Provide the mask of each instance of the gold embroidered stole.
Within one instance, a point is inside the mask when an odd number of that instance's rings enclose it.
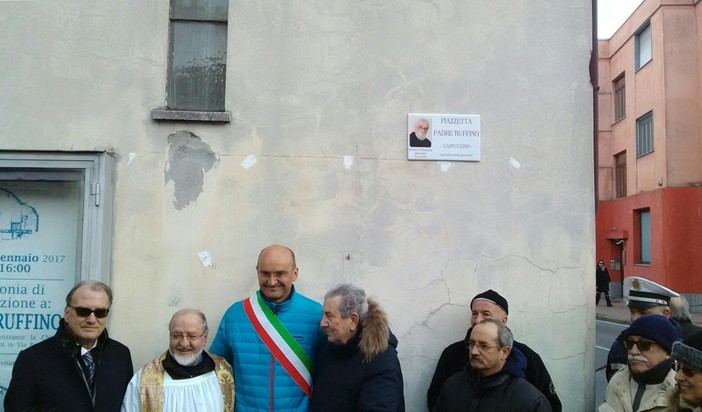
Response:
[[[166,351],[162,355],[144,366],[141,373],[140,392],[140,398],[143,412],[161,412],[163,409],[164,395],[164,371],[162,363],[166,356]],[[215,362],[215,371],[223,398],[224,406],[224,412],[232,412],[234,408],[234,396],[235,392],[234,381],[230,365],[222,357],[207,353]]]

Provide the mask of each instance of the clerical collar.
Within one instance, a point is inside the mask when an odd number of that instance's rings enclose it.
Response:
[[[165,370],[172,379],[176,380],[193,378],[210,372],[215,369],[215,362],[204,350],[202,353],[201,360],[195,365],[189,366],[185,366],[178,364],[168,351],[162,363]]]

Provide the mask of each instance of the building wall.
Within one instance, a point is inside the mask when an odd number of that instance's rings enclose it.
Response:
[[[702,287],[697,280],[699,276],[699,258],[690,245],[698,244],[702,223],[698,211],[701,195],[702,166],[698,160],[702,149],[700,82],[700,36],[702,3],[691,0],[645,0],[609,41],[599,41],[598,61],[600,89],[599,95],[598,176],[612,176],[598,181],[600,198],[597,215],[597,257],[606,260],[620,260],[624,249],[624,271],[613,270],[613,277],[618,282],[625,276],[641,276],[652,279],[686,295],[694,306],[702,300]],[[636,210],[651,208],[651,265],[637,264],[635,255],[640,243]],[[636,119],[652,110],[654,118],[654,152],[636,158]],[[634,65],[637,32],[648,21],[652,30],[652,60],[636,71]],[[614,123],[614,113],[612,83],[623,72],[626,80],[626,117]],[[614,156],[625,150],[627,154],[627,196],[616,200]]]
[[[540,353],[554,378],[566,411],[593,409],[593,375],[594,353],[593,144],[591,88],[587,67],[591,45],[590,0],[558,4],[548,1],[460,1],[379,3],[365,0],[345,3],[230,1],[226,104],[234,119],[229,124],[154,122],[149,111],[165,105],[168,39],[168,2],[3,2],[0,15],[0,118],[3,150],[110,151],[117,157],[111,283],[116,293],[109,334],[131,347],[137,368],[167,347],[167,323],[174,310],[185,306],[204,309],[214,330],[227,306],[257,290],[254,262],[261,247],[278,242],[294,248],[300,268],[297,290],[320,301],[326,289],[344,280],[359,283],[382,302],[398,338],[408,411],[424,411],[426,389],[443,346],[463,338],[469,323],[469,302],[473,295],[492,287],[510,299],[510,325],[516,337]],[[482,124],[481,162],[407,161],[407,113],[478,113]],[[200,251],[209,251],[214,266],[205,268],[198,258]]]
[[[702,226],[702,219],[697,212],[702,205],[702,191],[696,188],[667,188],[652,192],[647,192],[613,201],[603,201],[599,203],[597,229],[597,245],[598,257],[605,260],[619,259],[621,245],[615,244],[618,240],[625,239],[625,263],[623,277],[640,276],[659,282],[680,293],[691,294],[699,294],[702,288],[702,257],[698,252],[697,246],[702,239],[702,233],[697,229]],[[651,264],[641,264],[636,261],[637,252],[640,242],[637,238],[637,222],[635,210],[650,208],[651,226]],[[614,282],[622,281],[621,271],[613,270],[611,274]]]
[[[701,25],[694,7],[675,7],[670,9],[665,9],[662,18],[664,33],[664,56],[665,67],[664,71],[666,124],[667,186],[685,186],[691,183],[702,184],[702,164],[699,160],[699,155],[702,151],[702,131],[700,127],[700,118],[701,110],[699,65],[702,51],[699,44]],[[698,2],[697,9],[702,9]]]

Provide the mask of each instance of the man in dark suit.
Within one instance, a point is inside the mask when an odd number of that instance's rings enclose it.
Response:
[[[5,412],[40,410],[80,412],[119,412],[127,385],[134,371],[129,348],[107,336],[106,325],[112,301],[112,291],[105,283],[94,281],[82,281],[75,285],[67,295],[64,313],[55,335],[20,352],[13,367],[12,377],[4,401]]]

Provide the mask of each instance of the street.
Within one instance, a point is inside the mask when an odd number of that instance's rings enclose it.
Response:
[[[595,411],[604,400],[604,396],[607,383],[604,368],[602,368],[606,363],[607,355],[610,347],[615,339],[628,325],[600,320],[596,320],[595,364],[596,371],[595,376]]]

